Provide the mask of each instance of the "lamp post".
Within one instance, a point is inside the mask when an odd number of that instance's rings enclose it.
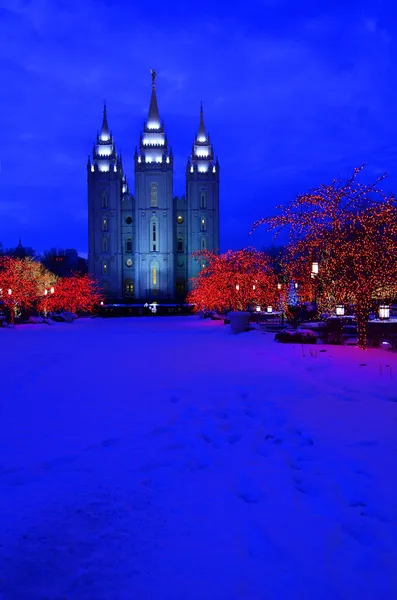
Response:
[[[390,306],[388,305],[380,305],[379,308],[379,318],[382,320],[386,320],[390,318]]]
[[[316,261],[312,261],[311,272],[311,277],[313,280],[314,296],[315,316],[317,316],[317,291],[316,278],[319,272],[319,263]]]
[[[344,316],[345,313],[345,309],[343,304],[338,304],[336,307],[336,315],[339,316]]]

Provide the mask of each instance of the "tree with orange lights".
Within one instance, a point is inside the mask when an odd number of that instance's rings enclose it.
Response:
[[[192,280],[193,288],[188,294],[187,302],[194,305],[195,312],[202,310],[234,311],[243,310],[253,306],[273,305],[278,301],[277,284],[276,277],[266,254],[251,248],[227,252],[219,255],[206,250],[194,253],[194,257],[202,263],[203,267],[198,276]]]
[[[276,230],[276,235],[287,226],[290,236],[285,259],[285,270],[289,279],[297,281],[301,299],[313,299],[314,293],[321,309],[334,309],[337,303],[354,303],[358,324],[359,346],[364,349],[366,344],[368,318],[375,299],[389,300],[397,294],[397,204],[394,197],[388,197],[378,186],[385,176],[379,177],[373,185],[362,183],[357,179],[364,166],[355,169],[349,180],[335,180],[328,186],[322,185],[306,194],[300,195],[287,205],[278,207],[281,211],[278,215],[262,219],[254,224],[253,229],[263,224],[267,226],[267,230]]]

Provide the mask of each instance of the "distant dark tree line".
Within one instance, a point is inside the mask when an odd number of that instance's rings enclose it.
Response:
[[[47,269],[55,275],[59,277],[69,277],[74,274],[85,275],[88,271],[86,259],[80,257],[75,249],[59,249],[53,248],[41,254],[37,254],[33,248],[25,246],[19,241],[18,245],[14,248],[4,248],[0,241],[0,256],[9,257],[22,260],[27,258],[31,258],[39,262]]]

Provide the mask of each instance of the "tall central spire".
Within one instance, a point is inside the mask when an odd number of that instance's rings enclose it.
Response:
[[[156,72],[151,68],[152,80],[152,88],[151,97],[148,116],[148,122],[147,124],[149,129],[160,129],[160,120],[158,107],[156,93]]]
[[[203,108],[202,102],[201,101],[200,114],[200,121],[198,135],[198,141],[201,142],[205,142],[207,139],[205,127],[204,123]]]
[[[107,115],[107,111],[106,102],[104,102],[103,116],[101,132],[101,139],[102,141],[106,141],[110,139],[110,134],[108,124]]]

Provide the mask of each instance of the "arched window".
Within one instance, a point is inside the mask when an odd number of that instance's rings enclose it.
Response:
[[[207,238],[203,237],[201,239],[201,250],[205,250],[207,246],[206,245],[206,239]]]
[[[206,207],[206,193],[203,191],[201,191],[200,194],[200,208],[205,209]]]
[[[201,232],[206,231],[206,220],[204,216],[202,216],[201,219]]]
[[[131,253],[132,251],[132,238],[126,238],[125,243],[125,252],[127,253]]]
[[[156,260],[151,263],[151,266],[150,271],[151,269],[150,276],[151,288],[154,290],[158,289],[159,285],[159,266]]]
[[[104,280],[102,284],[102,288],[104,293],[106,294],[108,292],[109,288],[109,284],[107,280]]]
[[[182,237],[178,237],[177,240],[177,252],[184,252],[184,248],[183,239]]]
[[[151,183],[150,190],[150,203],[151,207],[157,207],[158,205],[158,187],[157,183]]]
[[[154,252],[158,251],[159,247],[159,236],[158,225],[158,221],[156,218],[152,218],[150,224],[150,248],[152,252]]]
[[[108,208],[108,195],[106,190],[103,190],[102,193],[102,208]]]
[[[102,231],[108,231],[108,221],[107,217],[103,217],[102,222]]]
[[[103,253],[107,253],[108,251],[108,238],[107,236],[103,236],[102,241],[102,251]]]
[[[127,279],[126,278],[124,287],[125,291],[125,296],[133,296],[134,294],[134,284],[132,280],[131,279]]]
[[[103,261],[103,266],[102,264],[103,270],[103,275],[106,276],[109,274],[109,270],[108,261]]]

